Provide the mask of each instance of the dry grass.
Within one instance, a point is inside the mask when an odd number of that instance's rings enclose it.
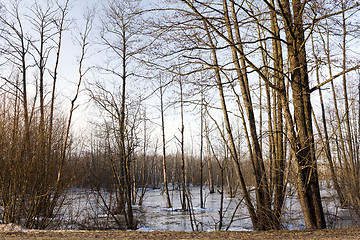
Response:
[[[332,229],[313,231],[270,231],[264,232],[254,231],[244,232],[246,231],[238,232],[185,232],[159,231],[149,232],[127,231],[36,231],[14,232],[4,232],[0,233],[0,239],[7,239],[11,240],[22,239],[34,239],[38,240],[43,239],[49,239],[53,240],[62,239],[72,240],[93,239],[157,239],[155,240],[169,239],[173,240],[180,239],[244,239],[248,240],[253,239],[360,239],[360,228],[344,228],[342,229]]]

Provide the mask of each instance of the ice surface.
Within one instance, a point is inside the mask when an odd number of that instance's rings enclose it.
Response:
[[[143,231],[191,231],[193,230],[208,231],[218,230],[220,223],[220,202],[221,196],[218,191],[210,195],[208,189],[204,190],[205,208],[200,208],[199,187],[190,187],[191,195],[192,213],[193,213],[191,222],[189,211],[181,211],[180,192],[174,189],[170,189],[172,208],[166,208],[166,196],[158,189],[147,189],[143,204],[133,206],[135,217],[138,223],[138,230]],[[119,227],[96,191],[80,189],[71,189],[67,194],[67,198],[57,215],[49,229],[65,230],[94,229],[115,229]],[[235,198],[229,198],[227,194],[224,194],[223,205],[223,216],[222,231],[227,229],[235,231],[253,230],[251,221],[245,205],[242,200],[242,196],[239,192]],[[348,209],[342,209],[337,200],[335,191],[331,188],[327,188],[323,183],[321,193],[328,227],[345,227],[358,224],[357,217]],[[284,213],[282,217],[284,228],[289,229],[304,229],[305,225],[299,201],[294,187],[289,184],[284,206]],[[28,231],[14,224],[0,224],[0,231]],[[106,200],[106,205],[114,208],[115,196],[102,190],[101,195]],[[115,215],[119,222],[124,222],[124,217],[121,215]]]

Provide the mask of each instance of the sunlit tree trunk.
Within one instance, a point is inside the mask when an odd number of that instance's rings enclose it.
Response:
[[[204,125],[205,123],[206,144],[207,160],[208,176],[209,188],[209,192],[210,194],[215,193],[215,191],[212,178],[211,163],[211,158],[210,141],[209,131],[208,120],[207,122],[205,118],[205,120]]]
[[[163,95],[164,93],[161,78],[160,80],[160,85],[159,89],[160,95],[160,107],[161,119],[162,139],[162,161],[163,181],[163,185],[166,196],[167,206],[165,207],[170,208],[172,207],[169,193],[168,186],[167,176],[166,165],[166,146],[165,129],[164,110]]]
[[[324,149],[325,155],[329,165],[330,173],[333,184],[338,196],[340,203],[343,207],[346,205],[344,196],[343,195],[342,190],[340,186],[337,174],[335,170],[335,163],[334,163],[331,151],[330,145],[330,141],[326,119],[325,105],[324,103],[322,91],[319,87],[319,96],[321,108],[321,116],[323,127],[324,138],[323,140],[322,134],[319,128],[318,129],[319,135]],[[317,83],[320,84],[320,62],[315,51],[315,44],[312,36],[312,46],[313,54],[315,58],[316,70],[315,68],[316,74]],[[314,120],[317,126],[316,120],[314,116]]]
[[[320,193],[317,169],[317,163],[315,157],[315,149],[313,136],[311,108],[307,63],[305,46],[305,42],[302,11],[304,3],[299,0],[294,1],[290,3],[288,0],[281,0],[283,11],[282,16],[285,22],[285,31],[287,43],[287,48],[290,60],[291,83],[294,108],[294,117],[296,125],[298,139],[297,144],[296,158],[299,166],[298,171],[298,193],[307,228],[312,229],[321,229],[326,227],[325,219],[321,200]],[[292,7],[292,12],[289,8]]]
[[[185,211],[186,209],[186,187],[185,168],[185,164],[184,145],[184,115],[183,96],[183,90],[182,79],[179,80],[180,88],[180,101],[181,107],[180,105],[181,117],[181,127],[180,131],[181,133],[181,140],[180,144],[181,146],[181,176],[182,194],[182,198],[181,202],[182,204],[182,210]]]
[[[253,152],[253,165],[257,188],[256,194],[257,198],[257,211],[260,230],[270,229],[274,227],[273,222],[274,219],[271,204],[271,200],[263,158],[259,139],[257,133],[256,124],[250,92],[246,67],[245,56],[240,33],[239,23],[238,23],[234,1],[231,1],[230,9],[232,20],[234,26],[231,25],[228,9],[227,0],[223,0],[224,19],[228,34],[228,38],[233,44],[231,48],[233,60],[242,95],[248,122],[249,122],[249,128]],[[232,36],[235,35],[235,38]]]
[[[62,48],[63,34],[66,28],[65,23],[65,18],[68,12],[69,4],[70,0],[66,0],[66,1],[63,7],[59,6],[61,15],[60,19],[56,22],[58,34],[57,49],[56,54],[56,58],[55,62],[54,69],[51,75],[53,79],[50,104],[49,121],[48,123],[49,127],[47,132],[48,134],[48,138],[47,157],[51,159],[52,146],[53,126],[54,116],[55,100],[56,94],[56,90],[60,60],[60,55]]]
[[[345,152],[346,150],[346,160],[344,157],[344,161],[346,161],[349,166],[348,186],[349,186],[348,190],[350,194],[350,200],[357,211],[360,213],[360,196],[359,192],[360,190],[359,171],[359,167],[355,158],[354,146],[354,138],[352,132],[352,128],[350,112],[351,112],[349,101],[348,83],[346,72],[342,76],[342,84],[344,103],[345,113],[345,139],[344,139],[346,146],[343,150]],[[342,70],[345,72],[347,69],[347,62],[349,61],[347,53],[348,51],[348,41],[349,31],[347,27],[347,18],[345,9],[347,8],[348,1],[342,0],[341,3],[341,7],[342,13],[341,17],[342,35],[342,44],[341,48],[342,52]]]
[[[231,156],[239,178],[240,186],[244,195],[245,203],[247,207],[254,227],[261,229],[260,224],[254,207],[251,201],[251,198],[249,193],[240,167],[240,163],[237,152],[230,124],[228,113],[223,86],[220,73],[216,50],[216,46],[214,44],[212,39],[206,22],[204,20],[204,26],[207,33],[207,37],[209,41],[212,52],[213,63],[216,80],[221,104],[226,131],[227,136],[229,141]]]
[[[201,94],[201,99],[200,118],[200,157],[199,155],[200,161],[200,208],[204,208],[205,207],[203,197],[203,164],[203,148],[204,142],[203,144],[204,133],[203,135],[204,127],[204,114],[203,110],[204,98],[203,94]]]
[[[285,94],[283,90],[285,89],[284,82],[282,48],[280,38],[280,30],[278,24],[278,20],[274,9],[270,10],[271,23],[271,27],[272,33],[274,37],[272,41],[273,51],[273,59],[275,72],[274,75],[275,84],[282,92],[274,91],[274,100],[273,105],[275,106],[274,113],[275,124],[274,141],[274,188],[275,192],[274,199],[274,214],[276,219],[280,222],[285,193],[286,187],[284,182],[285,168],[285,161],[286,163],[283,135],[284,131],[283,124],[283,114],[280,94]],[[271,0],[271,5],[275,6],[274,0]]]

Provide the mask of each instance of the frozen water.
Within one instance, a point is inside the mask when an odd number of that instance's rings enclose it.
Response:
[[[205,193],[205,208],[200,208],[200,200],[198,188],[192,187],[191,190],[192,195],[191,200],[193,208],[193,227],[190,219],[190,215],[188,211],[182,211],[181,209],[180,194],[178,190],[170,191],[171,196],[172,208],[168,209],[166,207],[166,199],[165,195],[161,195],[159,191],[149,190],[146,194],[146,198],[142,206],[135,206],[136,209],[143,214],[139,214],[139,222],[141,229],[158,230],[163,231],[167,230],[178,231],[191,231],[198,226],[198,230],[206,231],[217,230],[219,226],[219,221],[220,217],[219,213],[220,207],[220,194],[216,193],[212,194]],[[252,228],[251,222],[244,211],[244,206],[242,206],[235,216],[234,220],[229,229],[232,230],[251,230]],[[225,197],[223,205],[223,231],[228,226],[235,208],[239,201],[239,199]]]
[[[137,221],[139,230],[144,231],[164,231],[168,230],[175,231],[190,231],[194,230],[207,231],[218,230],[220,225],[220,202],[221,196],[218,191],[210,195],[208,189],[204,190],[205,208],[200,208],[199,187],[190,187],[191,195],[192,215],[187,211],[181,211],[180,192],[177,190],[170,190],[172,208],[166,208],[166,196],[158,189],[147,189],[144,200],[143,205],[134,205],[134,214]],[[75,229],[115,229],[119,227],[114,220],[113,216],[109,212],[107,206],[114,207],[114,195],[104,191],[101,192],[101,196],[94,191],[81,189],[71,189],[67,194],[67,198],[60,210],[57,217],[49,229],[60,229],[64,230]],[[223,206],[222,230],[230,230],[237,231],[252,230],[252,224],[240,193],[234,198],[230,198],[224,193]],[[328,227],[343,227],[357,224],[355,215],[352,215],[350,209],[342,209],[334,196],[334,190],[322,186],[321,194],[323,198],[324,211],[327,218]],[[300,206],[295,189],[289,185],[284,206],[283,222],[284,228],[291,229],[303,229],[305,226]],[[120,215],[115,216],[120,222],[124,222],[124,218]],[[107,202],[105,206],[101,197]],[[6,227],[11,229],[11,225]]]
[[[166,196],[158,189],[147,189],[145,197],[142,205],[134,205],[134,214],[138,222],[139,229],[146,231],[151,231],[156,230],[163,231],[167,230],[178,231],[192,231],[194,229],[205,231],[217,230],[219,227],[220,193],[209,194],[208,191],[204,191],[205,208],[200,208],[199,188],[191,187],[191,200],[193,216],[191,222],[189,211],[181,211],[180,192],[177,190],[170,190],[172,208],[166,208]],[[94,192],[77,189],[72,189],[68,194],[68,200],[65,202],[57,220],[53,227],[63,229],[106,229],[117,228],[112,216],[109,215],[107,210],[98,194]],[[230,230],[252,230],[252,225],[244,205],[240,204],[230,227],[229,224],[231,220],[234,210],[239,202],[239,198],[229,198],[224,193],[223,212],[223,218],[222,229],[225,230],[228,226]],[[101,192],[108,206],[113,205],[113,200],[107,192]],[[121,216],[116,217],[121,218]]]

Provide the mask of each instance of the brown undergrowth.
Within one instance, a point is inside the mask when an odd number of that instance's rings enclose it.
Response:
[[[360,228],[344,228],[340,229],[336,229],[295,231],[244,231],[234,232],[230,231],[198,232],[186,232],[164,231],[143,232],[135,231],[36,231],[32,230],[28,231],[24,231],[0,232],[0,240],[33,239],[39,240],[42,239],[49,239],[53,240],[62,239],[72,240],[89,239],[157,239],[155,240],[169,239],[173,240],[180,239],[248,239],[246,240],[255,239],[360,239]]]

